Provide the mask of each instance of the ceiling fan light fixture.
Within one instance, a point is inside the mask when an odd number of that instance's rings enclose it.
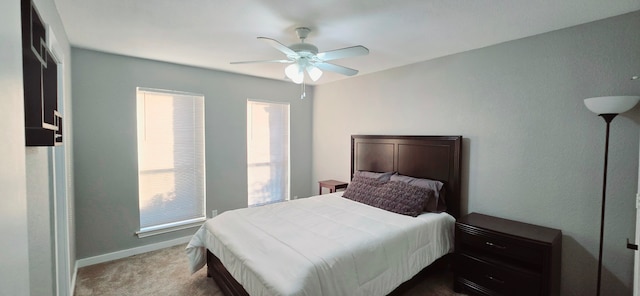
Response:
[[[293,63],[285,68],[285,75],[295,83],[297,84],[301,84],[303,82],[304,78],[304,73],[298,64],[299,63]]]
[[[365,47],[361,45],[348,47],[322,52],[318,52],[318,48],[314,45],[304,41],[312,30],[306,27],[295,28],[300,42],[287,46],[274,39],[266,37],[256,37],[286,55],[287,59],[273,60],[264,60],[240,62],[232,62],[232,64],[263,63],[281,63],[292,64],[285,68],[285,74],[288,79],[297,84],[304,84],[305,71],[313,81],[319,80],[325,71],[333,72],[348,76],[352,76],[357,74],[358,70],[353,69],[327,62],[334,60],[365,55],[369,54],[369,50]]]
[[[323,72],[318,68],[314,66],[307,66],[306,70],[310,77],[314,82],[316,81],[322,76]]]

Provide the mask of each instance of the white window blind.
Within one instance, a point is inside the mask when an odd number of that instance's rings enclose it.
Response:
[[[281,103],[247,100],[247,128],[248,196],[248,206],[256,206],[281,201],[289,200],[290,175],[289,154],[289,103]]]
[[[205,219],[205,180],[204,119],[204,99],[202,95],[151,89],[137,88],[138,178],[139,190],[140,233],[182,226]]]

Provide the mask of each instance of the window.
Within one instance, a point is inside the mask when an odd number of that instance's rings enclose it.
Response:
[[[190,227],[205,219],[205,181],[204,128],[204,97],[201,95],[153,89],[137,88],[138,181],[139,187],[140,237]]]
[[[289,162],[289,103],[281,103],[247,100],[247,139],[248,203],[249,207],[289,200],[289,173],[290,169]]]

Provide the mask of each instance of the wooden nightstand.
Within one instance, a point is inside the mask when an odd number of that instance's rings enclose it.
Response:
[[[330,193],[336,192],[339,189],[345,189],[348,185],[348,183],[340,181],[334,180],[326,180],[322,181],[319,181],[319,195],[322,194],[322,188],[328,188]]]
[[[560,230],[543,227],[475,213],[471,213],[456,221],[455,239],[454,291],[482,295],[559,295],[560,282],[561,248],[562,235]]]

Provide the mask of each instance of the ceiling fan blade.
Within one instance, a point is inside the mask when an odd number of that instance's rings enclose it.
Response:
[[[285,60],[279,59],[281,60],[262,60],[248,61],[230,62],[230,64],[241,64],[258,63],[291,63],[294,61],[290,60]]]
[[[316,56],[321,60],[326,61],[345,58],[350,57],[365,55],[369,54],[369,50],[363,46],[360,45],[356,46],[339,49],[318,53]]]
[[[263,40],[273,47],[282,52],[289,57],[299,57],[299,55],[293,50],[274,39],[269,38],[265,37],[256,37]]]
[[[356,75],[358,72],[358,70],[353,69],[329,63],[324,62],[322,63],[316,63],[315,66],[320,69],[323,70],[335,72],[345,75],[350,76]]]

